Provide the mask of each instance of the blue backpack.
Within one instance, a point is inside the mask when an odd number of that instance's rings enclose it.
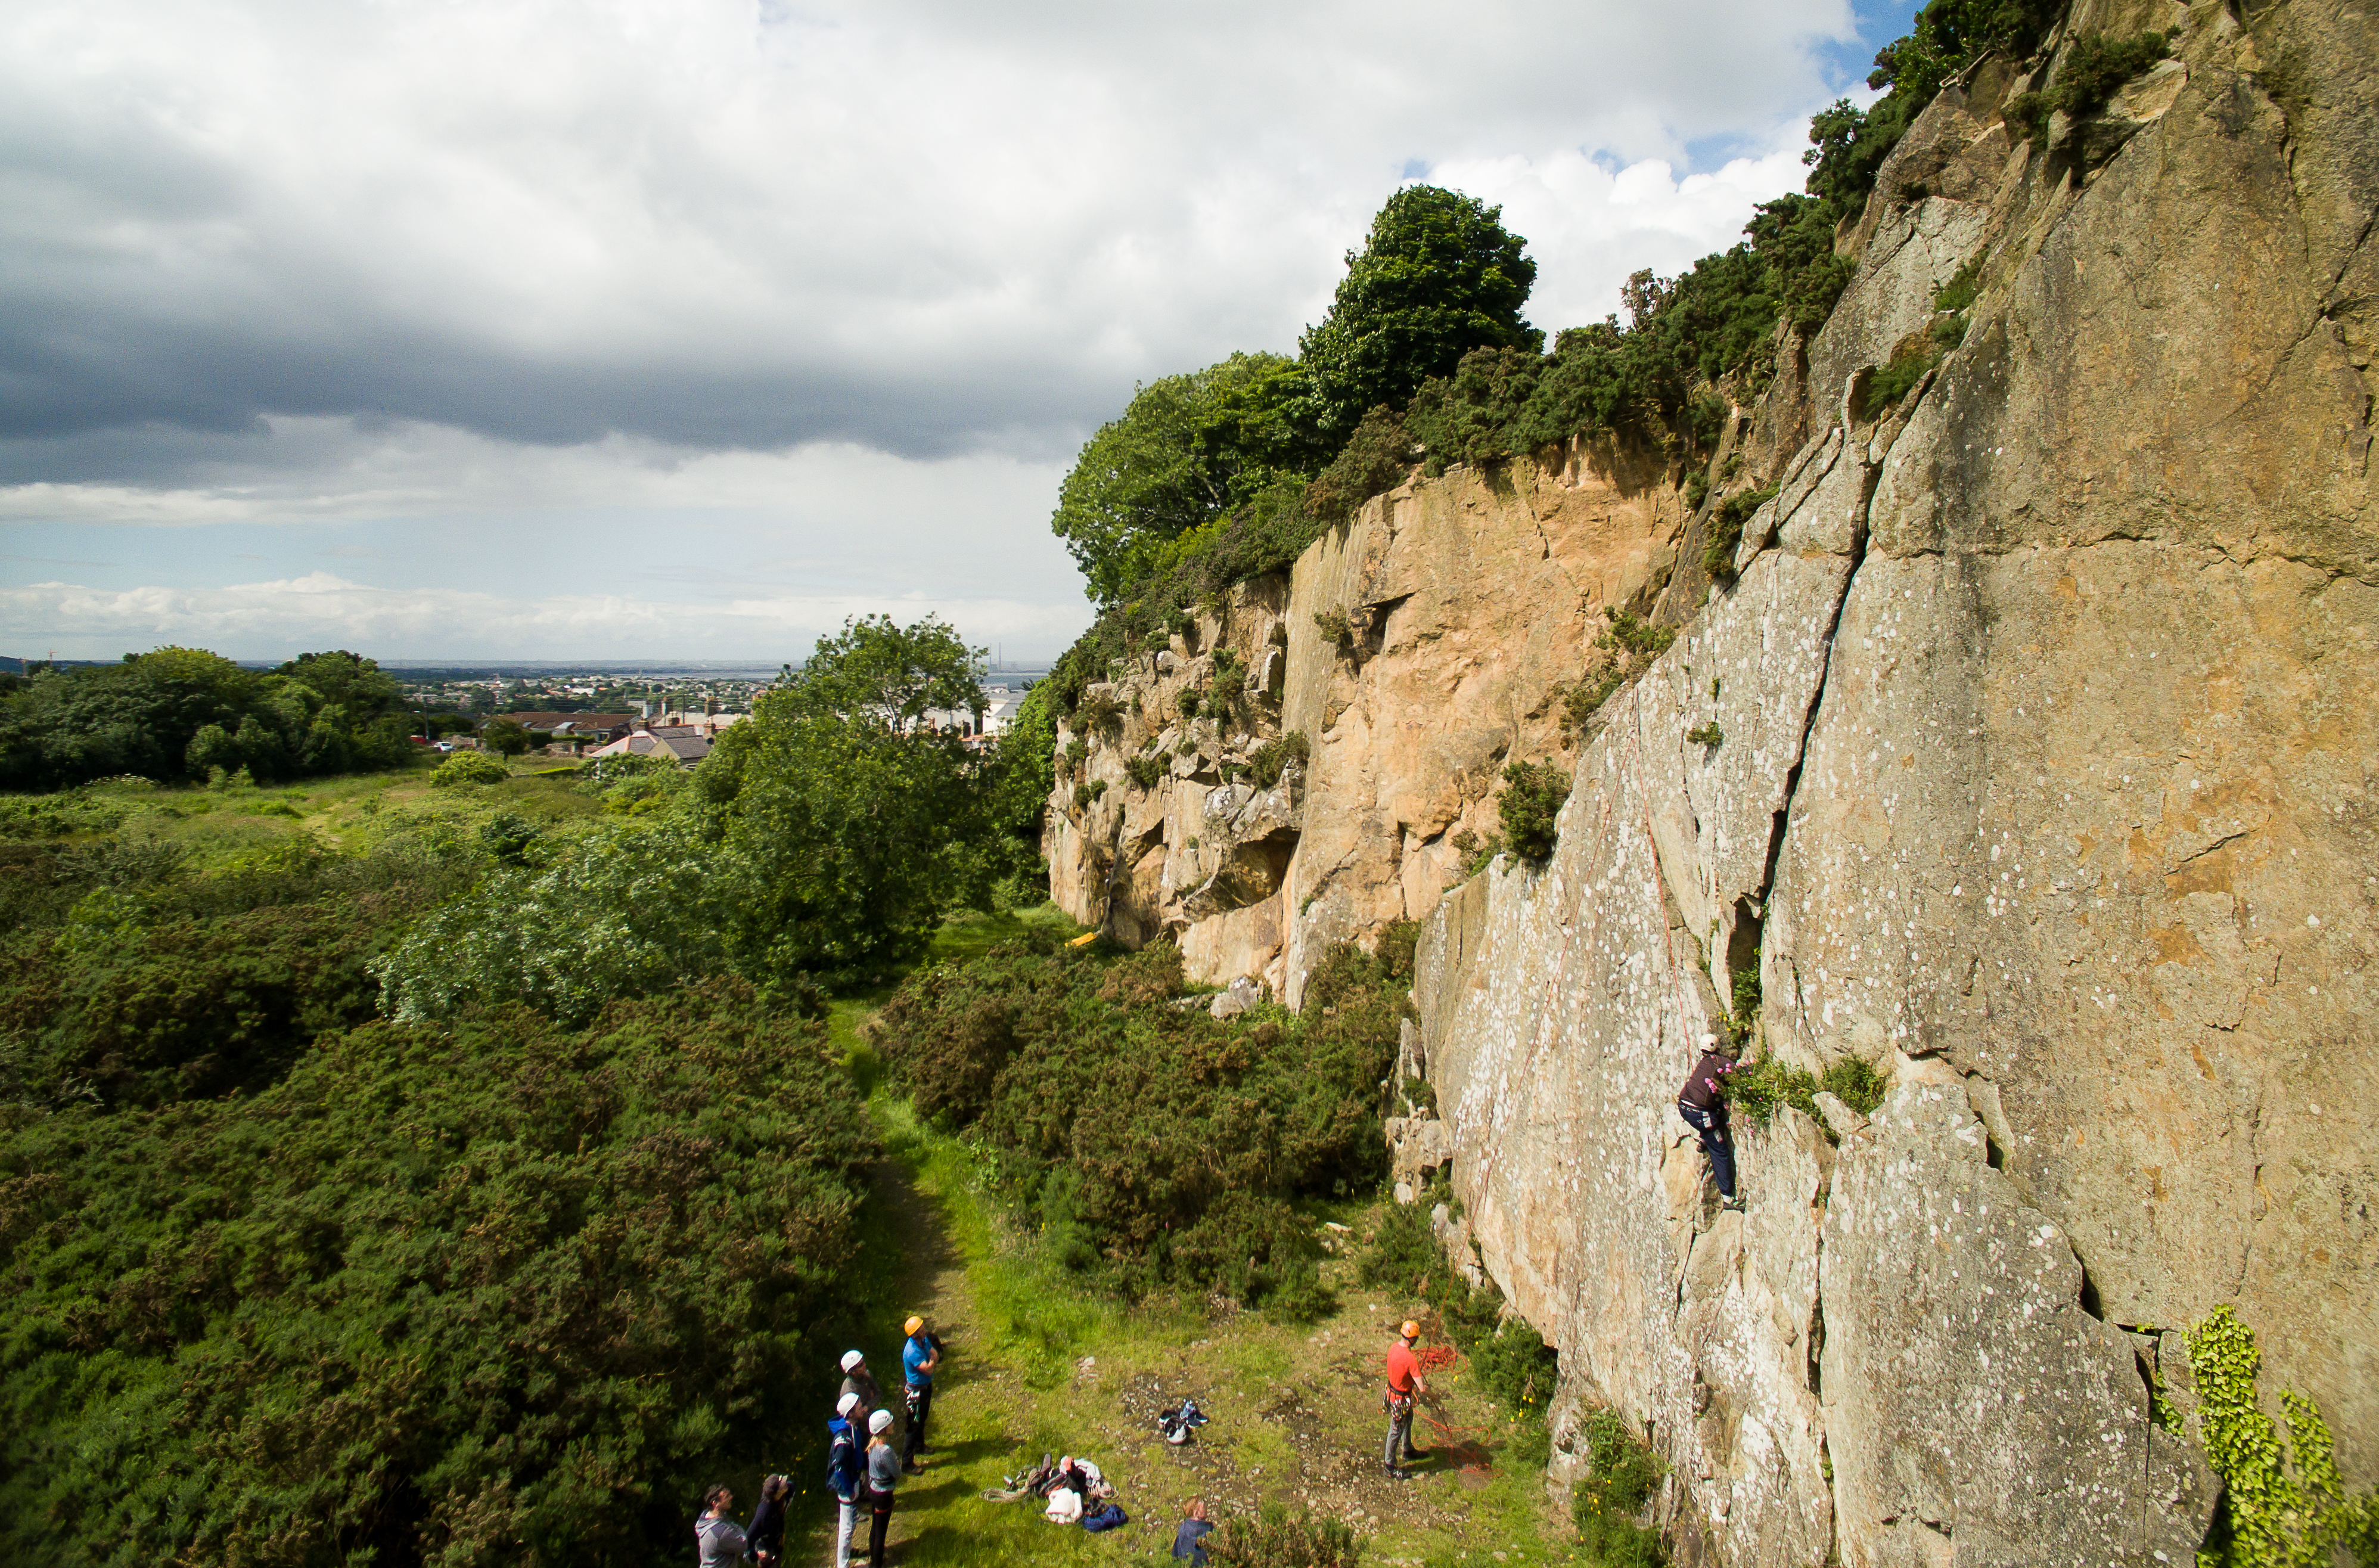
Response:
[[[1120,1507],[1111,1502],[1103,1503],[1084,1514],[1081,1523],[1085,1531],[1099,1533],[1128,1524],[1128,1517]]]

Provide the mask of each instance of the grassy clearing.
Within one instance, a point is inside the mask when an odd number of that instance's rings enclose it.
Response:
[[[1380,1476],[1379,1364],[1395,1323],[1427,1306],[1356,1285],[1352,1258],[1335,1256],[1324,1266],[1340,1310],[1314,1325],[1289,1325],[1172,1297],[1130,1307],[1082,1290],[1006,1217],[986,1160],[972,1146],[920,1125],[902,1102],[878,1092],[869,1112],[888,1152],[849,1283],[852,1303],[874,1330],[860,1345],[879,1367],[895,1367],[900,1320],[923,1310],[952,1344],[940,1381],[928,1473],[904,1483],[893,1526],[894,1558],[902,1564],[1064,1563],[1129,1557],[1167,1561],[1173,1529],[1190,1498],[1205,1497],[1218,1519],[1253,1514],[1267,1502],[1344,1520],[1370,1541],[1366,1562],[1434,1565],[1573,1562],[1572,1533],[1534,1465],[1502,1462],[1526,1436],[1496,1415],[1465,1359],[1431,1377],[1444,1429],[1423,1423],[1416,1437],[1434,1452],[1401,1487]],[[1131,1524],[1102,1537],[1046,1523],[1028,1503],[990,1504],[978,1497],[1046,1452],[1084,1453],[1106,1468]],[[822,1490],[822,1434],[803,1434],[790,1470],[808,1513],[794,1561],[823,1562],[830,1551],[831,1514]],[[1183,1449],[1163,1443],[1153,1417],[1186,1394],[1197,1399],[1213,1422]],[[1376,1211],[1366,1203],[1331,1206],[1359,1236]],[[838,1031],[855,1044],[856,1007],[838,1018]]]
[[[193,869],[211,870],[308,835],[334,848],[359,851],[393,834],[439,826],[472,832],[500,813],[512,812],[540,829],[600,813],[600,802],[577,790],[574,766],[556,768],[547,759],[513,764],[510,779],[501,784],[434,790],[428,780],[438,756],[417,758],[416,766],[386,771],[305,779],[284,787],[163,787],[143,782],[103,782],[55,796],[9,797],[28,806],[48,800],[78,802],[123,818],[118,832],[131,838],[172,844],[184,850]]]

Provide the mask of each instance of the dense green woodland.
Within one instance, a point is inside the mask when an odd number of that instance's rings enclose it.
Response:
[[[202,650],[166,646],[111,667],[42,668],[0,688],[0,790],[54,789],[127,774],[159,781],[202,780],[244,770],[255,780],[272,781],[396,766],[408,756],[412,726],[399,685],[372,661],[344,651],[309,654],[261,674]]]
[[[1494,209],[1425,185],[1395,193],[1297,355],[1250,353],[1149,384],[1082,449],[1055,518],[1105,612],[987,756],[921,723],[926,710],[976,704],[983,656],[939,621],[854,621],[763,695],[697,770],[629,763],[536,775],[477,755],[436,766],[414,753],[399,692],[367,658],[322,652],[261,673],[180,647],[12,682],[1,696],[0,822],[0,1560],[261,1564],[638,1563],[680,1555],[702,1485],[813,1454],[820,1393],[854,1327],[848,1269],[876,1147],[864,1094],[896,1092],[980,1159],[1019,1244],[1097,1292],[1236,1302],[1291,1321],[1325,1309],[1314,1217],[1375,1192],[1412,933],[1328,954],[1296,1015],[1268,1005],[1226,1021],[1190,1005],[1177,954],[1059,947],[1045,923],[966,961],[930,962],[951,913],[1038,903],[1057,723],[1108,666],[1237,581],[1274,570],[1416,465],[1499,462],[1588,431],[1645,443],[1709,493],[1730,482],[1706,469],[1726,396],[1753,387],[1776,344],[1821,322],[1849,274],[1831,245],[1895,140],[1946,78],[1987,52],[2029,53],[2056,18],[2047,0],[1934,0],[1877,63],[1878,103],[1816,117],[1807,191],[1761,207],[1741,244],[1673,279],[1632,279],[1627,317],[1545,336],[1523,318],[1535,268]],[[1515,1412],[1541,1413],[1554,1362],[1445,1265],[1411,1211],[1388,1227],[1367,1279],[1416,1282]],[[2109,47],[2053,106],[2071,115],[2154,51]],[[1615,624],[1609,684],[1649,661],[1658,633]],[[863,1043],[819,1021],[829,1005],[881,1004]]]

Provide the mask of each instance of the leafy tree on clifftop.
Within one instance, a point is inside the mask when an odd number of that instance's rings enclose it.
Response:
[[[1347,256],[1348,271],[1325,319],[1306,332],[1300,343],[1302,363],[1312,380],[1315,422],[1327,451],[1335,452],[1371,407],[1402,408],[1426,379],[1450,376],[1471,349],[1515,347],[1540,353],[1543,336],[1520,315],[1533,285],[1536,265],[1525,255],[1525,241],[1501,226],[1501,209],[1440,187],[1416,185],[1395,192],[1375,217],[1363,252]]]
[[[1085,445],[1062,486],[1053,526],[1083,570],[1093,597],[1111,604],[1154,569],[1170,543],[1208,525],[1285,477],[1302,477],[1327,457],[1298,417],[1310,396],[1308,380],[1295,363],[1280,355],[1241,353],[1196,372],[1160,379],[1138,390],[1122,416],[1101,428]]]

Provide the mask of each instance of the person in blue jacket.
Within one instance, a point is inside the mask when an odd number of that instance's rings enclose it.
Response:
[[[906,1321],[902,1359],[907,1422],[904,1440],[903,1468],[911,1474],[921,1473],[934,1387],[934,1373],[938,1365],[940,1352],[922,1316],[912,1315]]]
[[[847,1393],[840,1395],[836,1415],[827,1424],[829,1438],[827,1488],[839,1503],[834,1561],[835,1568],[849,1568],[851,1543],[861,1506],[864,1464],[861,1436],[853,1426],[854,1413],[861,1414],[859,1394]]]

